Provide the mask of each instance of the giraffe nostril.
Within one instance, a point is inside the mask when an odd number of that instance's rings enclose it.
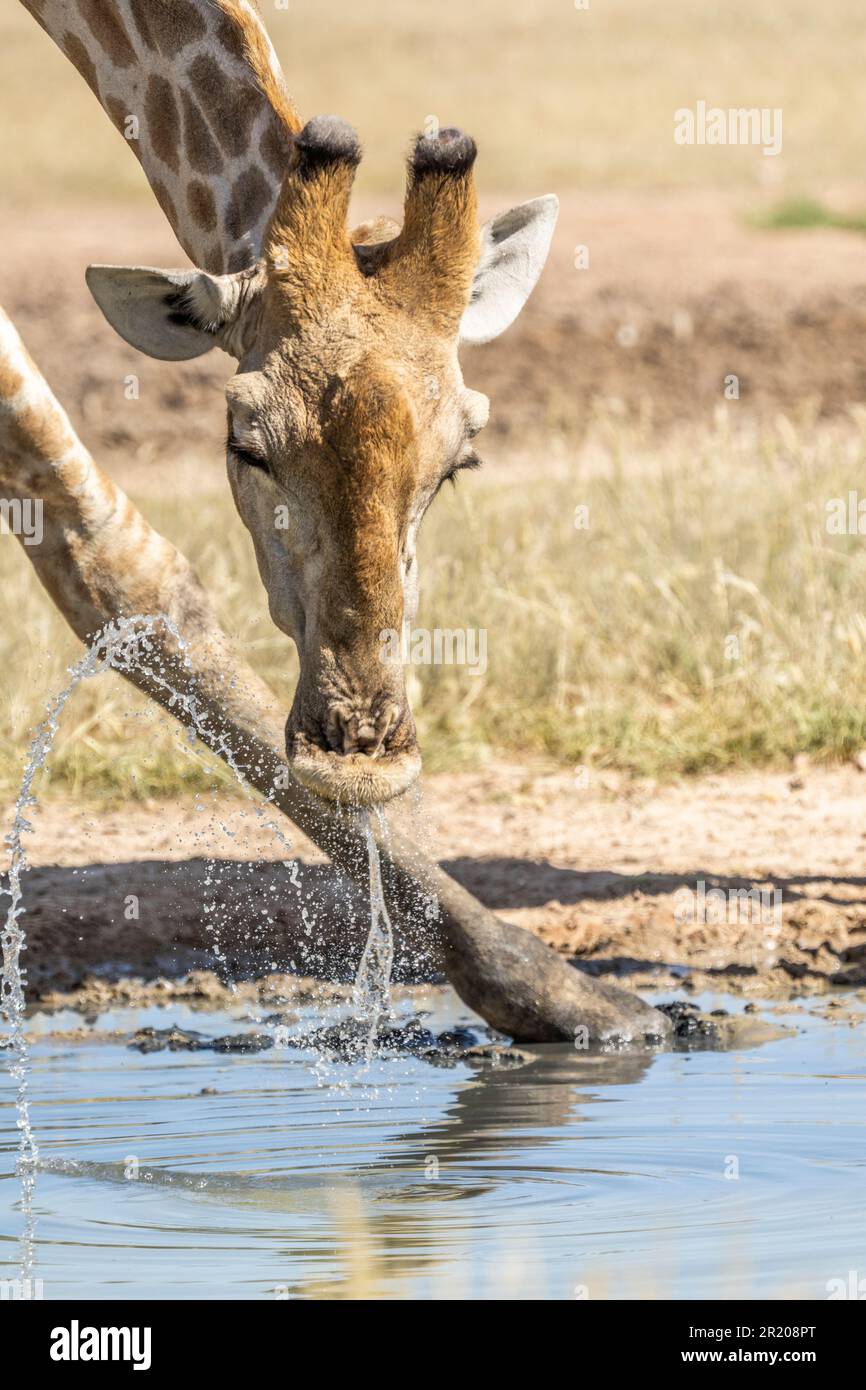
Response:
[[[331,709],[322,725],[325,746],[331,751],[337,753],[344,753],[347,727],[347,718],[341,710]]]
[[[380,736],[382,741],[385,745],[391,736],[399,727],[402,716],[400,705],[391,702],[382,712],[380,728]]]
[[[391,702],[378,712],[350,710],[339,706],[331,707],[324,723],[324,730],[327,746],[333,751],[344,755],[358,753],[374,756],[385,747],[390,736],[399,725],[400,715],[399,707]]]
[[[365,722],[358,725],[355,735],[355,741],[358,751],[367,752],[377,747],[380,741],[380,737],[376,729],[373,724],[369,722]]]

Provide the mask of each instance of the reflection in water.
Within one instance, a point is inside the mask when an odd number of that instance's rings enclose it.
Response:
[[[526,1178],[569,1187],[579,1186],[579,1169],[538,1164],[539,1151],[561,1139],[558,1130],[586,1122],[580,1108],[594,1098],[579,1087],[601,1081],[607,1086],[637,1083],[652,1063],[652,1055],[585,1057],[566,1046],[537,1048],[535,1058],[517,1073],[509,1067],[485,1068],[457,1090],[454,1100],[437,1123],[396,1136],[390,1167],[389,1196],[400,1200],[372,1205],[363,1201],[359,1186],[336,1192],[330,1204],[334,1222],[334,1255],[342,1265],[342,1298],[367,1298],[390,1282],[432,1276],[451,1255],[451,1222],[442,1216],[441,1203],[490,1198],[502,1181],[495,1169],[506,1159],[515,1185]],[[488,1290],[485,1296],[520,1296],[521,1267],[529,1237],[524,1231],[521,1249],[505,1247],[497,1275],[498,1291]],[[541,1195],[532,1242],[537,1246],[549,1221],[557,1222],[556,1203]],[[457,1272],[448,1297],[469,1296],[462,1272]],[[296,1287],[295,1295],[334,1297],[334,1289]],[[514,1162],[524,1152],[533,1160],[525,1167]],[[463,1208],[455,1221],[458,1229],[463,1225]],[[409,1176],[409,1182],[399,1182],[396,1175]]]
[[[689,1297],[825,1296],[825,1282],[862,1263],[866,1218],[862,1179],[864,1046],[858,1033],[812,1021],[803,1035],[747,1053],[586,1056],[566,1048],[545,1047],[523,1068],[439,1069],[410,1058],[373,1062],[360,1083],[358,1065],[331,1063],[328,1085],[316,1086],[309,1057],[289,1053],[219,1058],[212,1053],[140,1055],[113,1046],[56,1048],[49,1041],[34,1047],[33,1092],[44,1167],[39,1182],[36,1270],[48,1298],[85,1291],[92,1297]],[[0,1229],[0,1272],[14,1267],[15,1213],[4,1207]],[[11,1105],[0,1111],[4,1143],[12,1142]]]

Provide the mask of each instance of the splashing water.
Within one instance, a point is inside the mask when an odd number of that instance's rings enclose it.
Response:
[[[357,972],[353,992],[353,1004],[368,1030],[365,1053],[368,1064],[372,1061],[381,1020],[392,1016],[390,989],[394,958],[393,930],[384,897],[379,850],[373,832],[369,811],[362,811],[359,816],[359,823],[363,831],[369,862],[370,930]],[[383,821],[382,811],[376,808],[381,825]]]
[[[191,680],[195,680],[185,640],[167,615],[136,615],[112,621],[99,633],[79,662],[69,668],[69,682],[48,704],[46,716],[33,737],[9,835],[5,838],[10,854],[8,885],[0,889],[11,900],[0,934],[2,949],[2,976],[0,980],[0,1016],[9,1029],[0,1043],[11,1055],[10,1073],[16,1086],[16,1106],[19,1141],[17,1170],[21,1184],[21,1206],[26,1220],[22,1237],[21,1278],[30,1279],[35,1249],[33,1202],[39,1153],[31,1121],[28,1093],[29,1056],[25,1027],[26,971],[20,962],[27,942],[20,920],[24,913],[22,879],[29,867],[23,837],[34,830],[26,815],[36,801],[32,785],[51,752],[65,706],[82,681],[111,670],[124,674],[136,669],[165,694],[167,707],[186,727],[190,744],[198,737],[224,760],[247,796],[255,796],[235,759],[226,737],[210,729],[194,695],[178,691],[153,663],[161,657],[154,640],[158,628],[171,635]],[[372,1062],[382,1019],[393,1017],[390,992],[394,955],[393,931],[384,898],[379,851],[367,811],[359,813],[369,860],[370,931],[356,977],[352,1000],[367,1031],[366,1064]],[[291,856],[292,846],[284,832],[272,819],[264,820],[264,806],[255,804],[255,813]],[[291,881],[301,896],[296,864],[285,863],[292,871]],[[305,906],[300,910],[307,934],[313,930]],[[214,943],[218,959],[222,954],[217,931]],[[385,826],[381,810],[377,811],[381,827]]]
[[[214,737],[194,697],[177,691],[147,658],[156,653],[153,640],[158,627],[164,629],[175,641],[185,666],[192,671],[184,639],[167,615],[137,615],[109,622],[78,663],[69,668],[70,680],[50,703],[45,718],[31,742],[25,773],[15,807],[12,829],[6,839],[10,855],[7,887],[0,886],[0,894],[9,895],[10,903],[0,935],[2,950],[2,976],[0,980],[0,1013],[9,1030],[0,1040],[0,1046],[8,1049],[12,1058],[10,1071],[16,1086],[16,1103],[19,1144],[17,1169],[22,1185],[22,1206],[29,1221],[39,1154],[31,1123],[27,1089],[29,1055],[24,1028],[26,973],[20,962],[26,947],[25,934],[19,920],[24,913],[22,877],[29,867],[22,837],[34,829],[25,814],[36,802],[32,784],[53,746],[65,706],[81,682],[111,669],[125,674],[137,667],[154,686],[168,693],[167,707],[188,722],[188,738],[204,738],[229,767],[247,794],[251,791],[224,735]],[[265,822],[289,851],[291,844],[277,825],[270,821]]]

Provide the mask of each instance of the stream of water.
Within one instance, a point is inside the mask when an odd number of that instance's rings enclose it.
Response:
[[[368,1066],[373,1059],[380,1023],[391,1015],[390,990],[394,959],[394,942],[393,931],[384,896],[379,852],[368,811],[363,811],[359,819],[363,829],[369,865],[370,930],[357,972],[353,1000],[360,1017],[365,1020],[368,1030],[365,1053]]]

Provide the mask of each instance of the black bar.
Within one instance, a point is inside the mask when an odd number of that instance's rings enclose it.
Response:
[[[377,1342],[334,1337],[346,1320],[353,1326],[359,1312],[324,1307],[324,1301],[276,1298],[265,1301],[7,1301],[0,1303],[0,1334],[9,1353],[19,1345],[28,1374],[46,1374],[59,1381],[83,1372],[92,1380],[104,1368],[112,1374],[161,1375],[178,1372],[203,1378],[272,1373],[297,1378],[299,1357],[320,1359],[330,1380],[345,1355],[347,1372],[360,1375]],[[632,1369],[652,1376],[677,1371],[692,1379],[708,1369],[771,1375],[795,1366],[825,1376],[847,1367],[861,1340],[863,1309],[854,1298],[837,1301],[640,1303],[624,1301],[558,1303],[546,1313],[559,1340],[541,1353],[536,1323],[498,1325],[496,1311],[488,1304],[466,1329],[485,1372],[501,1358],[506,1372],[518,1344],[527,1360],[540,1355],[533,1378],[560,1377],[569,1365],[574,1375],[586,1376],[587,1359],[617,1376]],[[380,1357],[399,1347],[409,1310],[388,1300],[373,1324],[369,1304],[360,1311],[367,1335],[376,1334]],[[450,1321],[448,1336],[431,1344],[441,1376],[466,1372]],[[433,1330],[445,1331],[432,1306],[420,1314]],[[93,1349],[109,1359],[88,1359]],[[111,1359],[115,1347],[126,1359]]]

